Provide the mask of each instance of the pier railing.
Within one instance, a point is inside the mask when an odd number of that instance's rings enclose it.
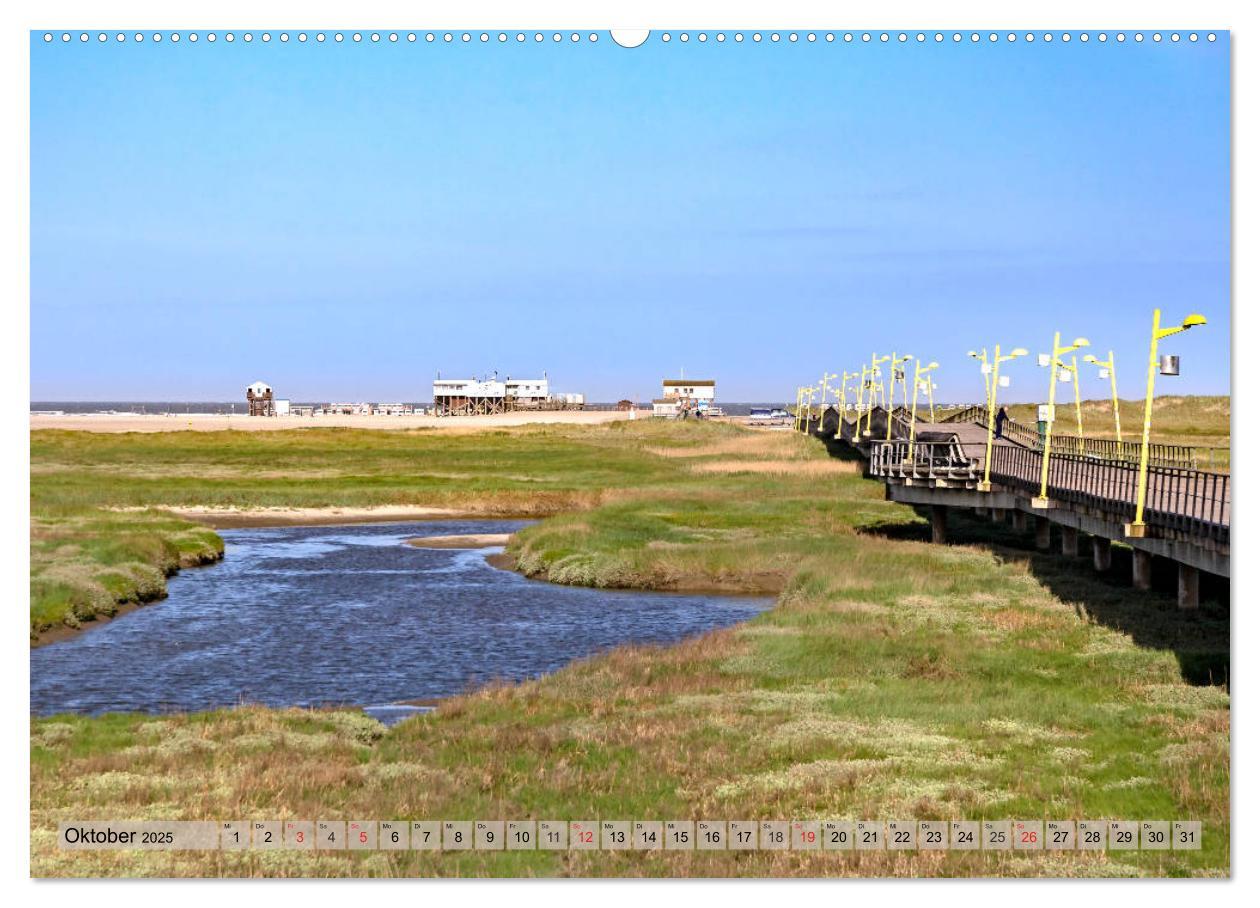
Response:
[[[1101,459],[1139,463],[1141,454],[1141,444],[1137,442],[1059,434],[1053,434],[1051,438],[1051,454],[1078,455]],[[1197,469],[1196,452],[1191,446],[1165,444],[1150,444],[1149,449],[1149,463],[1154,466],[1190,469]],[[1003,426],[1003,436],[1031,448],[1040,449],[1043,443],[1041,434],[1037,429],[1007,418]]]
[[[1148,468],[1145,522],[1151,526],[1228,541],[1230,518],[1230,475],[1178,467],[1152,465]],[[1055,499],[1085,506],[1124,520],[1131,520],[1135,513],[1139,464],[1123,460],[1110,460],[1076,454],[1055,454],[1052,448],[1046,494]],[[1011,445],[994,447],[991,469],[992,480],[1040,495],[1042,456],[1037,450]]]
[[[1150,466],[1147,475],[1147,492],[1144,519],[1148,526],[1229,542],[1230,506],[1230,475],[1178,467]],[[1137,463],[1073,454],[1051,453],[1046,493],[1052,499],[1097,511],[1119,521],[1131,521],[1135,515],[1138,471]],[[893,440],[873,442],[870,449],[870,474],[877,477],[908,480],[942,481],[969,484],[981,479],[982,455],[957,442]],[[1042,453],[1015,445],[998,445],[993,447],[990,480],[1038,496],[1041,489]]]

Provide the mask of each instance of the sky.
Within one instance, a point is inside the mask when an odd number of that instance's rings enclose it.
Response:
[[[1114,349],[1121,395],[1140,397],[1153,307],[1169,322],[1202,312],[1209,324],[1162,342],[1161,351],[1181,355],[1181,376],[1160,380],[1159,393],[1230,392],[1230,39],[1167,42],[808,42],[669,41],[622,49],[601,32],[597,42],[467,42],[302,43],[291,41],[133,42],[31,39],[31,395],[33,400],[236,400],[257,379],[293,400],[430,400],[433,377],[550,375],[553,391],[585,392],[588,400],[651,399],[664,377],[715,378],[720,401],[790,401],[797,387],[892,351],[938,362],[936,400],[979,400],[983,381],[967,351],[996,344],[1048,351],[1054,331],[1088,338],[1098,356]],[[1012,400],[1043,400],[1048,378],[1032,356],[1006,367]],[[1083,394],[1103,397],[1109,386],[1083,371]]]

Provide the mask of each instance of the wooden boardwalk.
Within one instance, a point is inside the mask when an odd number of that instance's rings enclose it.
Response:
[[[1040,436],[1017,424],[1015,435],[995,439],[990,460],[990,488],[983,488],[987,427],[974,419],[932,423],[916,420],[912,434],[909,414],[897,407],[890,415],[878,408],[859,426],[854,420],[840,420],[832,410],[830,420],[812,420],[808,431],[825,439],[839,439],[866,455],[870,475],[887,482],[890,498],[908,503],[1023,510],[1037,517],[1127,544],[1140,552],[1149,552],[1228,576],[1231,498],[1230,475],[1168,464],[1184,462],[1183,449],[1165,445],[1156,462],[1147,469],[1144,529],[1140,537],[1130,527],[1136,514],[1139,465],[1128,450],[1116,444],[1096,445],[1097,439],[1056,438],[1051,448],[1045,501],[1041,499],[1043,455]],[[1105,457],[1093,451],[1115,453]]]

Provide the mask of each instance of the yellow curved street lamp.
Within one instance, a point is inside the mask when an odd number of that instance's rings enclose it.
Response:
[[[1099,379],[1110,379],[1111,393],[1112,400],[1115,434],[1117,443],[1122,443],[1121,425],[1118,400],[1116,375],[1114,361],[1114,351],[1110,351],[1107,360],[1101,360],[1091,354],[1083,356],[1083,361],[1099,367]]]
[[[1136,511],[1134,521],[1125,527],[1126,536],[1138,538],[1146,536],[1146,525],[1143,519],[1147,492],[1146,483],[1149,464],[1149,449],[1152,407],[1156,373],[1158,366],[1158,342],[1162,339],[1200,325],[1207,325],[1207,320],[1200,314],[1191,314],[1184,319],[1180,325],[1168,328],[1160,327],[1161,310],[1157,307],[1154,311],[1149,352],[1148,377],[1144,413],[1143,430],[1136,496]]]
[[[931,389],[931,378],[923,378],[940,366],[935,360],[924,367],[920,361],[916,361],[914,373],[914,388],[911,409],[911,428],[909,441],[913,446],[917,427],[917,402],[918,394],[921,384],[927,384],[930,401]]]
[[[838,440],[841,439],[841,432],[847,409],[847,385],[850,380],[858,377],[858,373],[852,373],[842,370],[841,381],[838,394],[839,419],[837,424],[837,428],[834,438]]]
[[[820,423],[820,432],[822,427],[822,421],[827,402],[828,384],[830,380],[838,377],[837,373],[828,373],[824,370],[821,382],[822,389],[820,399],[820,411],[819,415]]]
[[[907,354],[900,357],[894,352],[890,359],[890,373],[888,386],[887,409],[887,421],[886,441],[891,441],[892,423],[892,409],[894,405],[896,385],[900,374],[903,392],[903,410],[908,403],[906,389],[904,364],[914,358],[911,354]]]
[[[1026,348],[1016,348],[1004,357],[1000,352],[1000,346],[995,344],[991,376],[987,383],[991,386],[988,403],[988,426],[986,442],[985,463],[983,480],[978,486],[978,491],[987,492],[991,490],[990,473],[993,443],[995,434],[995,417],[997,406],[997,390],[999,386],[999,376],[1001,363],[1029,354]]]
[[[902,386],[903,408],[909,408],[909,395],[906,368],[906,364],[915,358],[912,354],[906,354],[898,358],[894,356],[891,366],[894,370],[893,375],[893,388],[898,380]],[[890,397],[890,405],[892,402],[892,397]]]
[[[1090,345],[1088,339],[1080,336],[1067,346],[1060,346],[1061,333],[1055,331],[1051,354],[1042,354],[1039,358],[1040,364],[1049,367],[1050,380],[1044,437],[1042,442],[1043,452],[1041,474],[1040,495],[1029,502],[1033,508],[1048,508],[1049,502],[1047,494],[1052,433],[1055,414],[1055,395],[1056,383],[1065,365],[1060,358],[1065,354]]]
[[[871,357],[870,378],[871,385],[867,411],[867,428],[862,434],[870,437],[872,430],[873,406],[870,405],[873,399],[875,387],[875,380],[879,375],[878,367],[881,364],[890,360],[890,356],[878,357],[874,352]],[[882,381],[880,387],[882,391]]]

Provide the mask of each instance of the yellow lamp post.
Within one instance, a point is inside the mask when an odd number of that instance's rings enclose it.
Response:
[[[873,399],[875,388],[875,380],[879,375],[879,365],[889,360],[889,356],[879,357],[873,353],[871,358],[870,377],[871,384],[869,396]],[[872,431],[873,407],[868,399],[867,418],[867,428],[862,434],[870,437]],[[882,391],[882,381],[880,387]]]
[[[999,377],[1001,363],[1026,355],[1028,351],[1024,348],[1016,348],[1007,355],[1003,357],[1000,352],[1000,345],[995,345],[992,366],[991,374],[987,383],[991,389],[988,402],[988,428],[986,440],[986,445],[984,475],[982,482],[977,487],[980,492],[987,492],[991,490],[990,474],[993,444],[995,433],[995,418],[997,406],[997,390],[1000,385]]]
[[[805,389],[804,386],[797,386],[796,405],[794,415],[794,429],[800,432],[804,394]]]
[[[857,373],[852,373],[842,370],[841,381],[839,386],[838,397],[839,418],[836,432],[834,436],[835,439],[841,439],[841,431],[847,409],[847,387],[849,380],[858,377]]]
[[[905,363],[914,358],[908,354],[898,357],[895,352],[891,355],[889,368],[890,372],[887,402],[887,423],[886,440],[891,442],[892,422],[892,409],[894,405],[896,385],[900,374],[903,392],[903,410],[908,402],[906,398],[905,371]]]
[[[1058,379],[1065,382],[1070,378],[1073,384],[1077,431],[1077,453],[1083,453],[1083,426],[1079,387],[1079,371],[1076,357],[1073,355],[1070,362],[1066,361],[1060,362]]]
[[[1033,508],[1046,508],[1050,505],[1047,494],[1053,426],[1055,414],[1055,387],[1064,365],[1060,358],[1065,354],[1089,345],[1087,338],[1078,337],[1070,345],[1060,346],[1060,332],[1055,332],[1052,347],[1052,352],[1041,356],[1041,364],[1049,367],[1050,381],[1045,423],[1046,427],[1043,442],[1043,451],[1040,494],[1037,498],[1032,499],[1030,503]]]
[[[1146,481],[1149,465],[1149,449],[1152,407],[1156,373],[1158,366],[1158,341],[1164,338],[1198,326],[1207,324],[1207,320],[1200,314],[1189,314],[1180,325],[1168,328],[1160,327],[1160,309],[1154,309],[1149,353],[1148,374],[1144,414],[1143,429],[1136,495],[1136,511],[1134,521],[1125,527],[1126,537],[1145,537],[1146,525],[1143,518],[1146,500]]]
[[[922,365],[920,361],[916,361],[914,372],[914,388],[911,407],[911,428],[909,441],[913,446],[917,427],[917,402],[918,394],[921,383],[926,383],[930,395],[931,378],[923,378],[933,370],[939,367],[939,363],[934,361],[926,366]]]
[[[803,388],[804,402],[804,416],[802,424],[801,431],[808,433],[809,429],[809,421],[812,415],[812,402],[814,395],[818,393],[818,388],[812,385]]]
[[[1099,367],[1099,378],[1104,379],[1110,378],[1111,394],[1112,399],[1115,434],[1117,443],[1122,443],[1121,423],[1118,402],[1117,385],[1114,361],[1114,351],[1110,351],[1107,360],[1101,360],[1091,354],[1083,357],[1084,362],[1095,365]]]
[[[827,402],[828,384],[830,380],[839,377],[834,373],[828,373],[824,371],[821,381],[822,389],[820,399],[820,411],[819,415],[820,423],[820,431],[822,427],[822,421]]]
[[[855,426],[855,434],[861,435],[861,426],[866,403],[867,377],[867,368],[864,363],[860,369],[860,378],[858,386],[857,416]]]

